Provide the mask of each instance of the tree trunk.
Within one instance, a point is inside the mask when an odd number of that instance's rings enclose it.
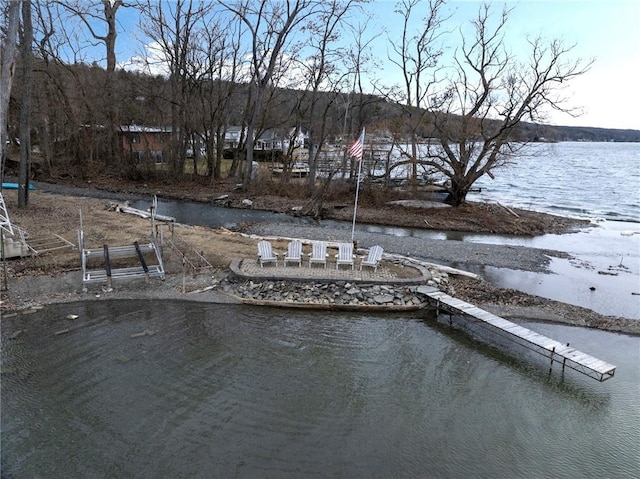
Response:
[[[247,129],[247,139],[245,145],[246,152],[245,163],[245,169],[243,177],[243,190],[247,189],[251,181],[253,163],[254,143],[254,120],[252,120]]]
[[[445,203],[455,207],[462,205],[466,201],[466,197],[472,185],[465,181],[461,181],[458,179],[454,179],[451,181],[451,185],[448,189],[448,195],[446,199],[445,198]]]
[[[9,2],[7,9],[7,29],[1,45],[0,43],[0,179],[4,179],[4,175],[6,156],[8,154],[6,144],[7,136],[8,108],[13,78],[15,70],[15,54],[17,46],[16,41],[19,25],[20,4],[17,2]]]
[[[114,88],[116,61],[116,51],[115,51],[117,35],[116,14],[118,9],[122,4],[122,0],[113,1],[109,0],[102,0],[104,11],[105,22],[107,23],[107,34],[104,41],[106,47],[107,65],[105,80],[107,127],[107,156],[106,161],[108,166],[114,166],[120,169],[122,165],[120,155],[118,137],[119,124],[117,104],[114,93]]]
[[[215,155],[215,162],[213,166],[213,179],[220,179],[222,175],[221,168],[222,162],[224,155],[224,143],[225,131],[226,130],[219,126],[216,135],[216,141],[215,148],[216,146]]]
[[[323,202],[336,171],[332,170],[323,181],[320,187],[316,189],[310,199],[303,207],[300,212],[300,216],[310,216],[316,219],[321,218],[322,212]]]
[[[32,67],[33,61],[31,48],[33,37],[33,30],[31,16],[31,0],[23,0],[22,5],[23,31],[21,48],[21,52],[23,61],[23,95],[20,116],[20,159],[18,199],[18,207],[24,207],[28,206],[29,198],[29,183],[31,159],[31,119],[33,84],[33,71]]]
[[[206,168],[206,176],[210,178],[213,182],[214,178],[214,172],[215,162],[217,159],[217,155],[216,146],[213,134],[210,132],[205,134]]]

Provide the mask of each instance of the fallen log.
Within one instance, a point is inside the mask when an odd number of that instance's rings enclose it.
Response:
[[[506,206],[501,204],[502,203],[497,203],[497,204],[511,214],[517,218],[521,217],[515,212],[511,209]]]

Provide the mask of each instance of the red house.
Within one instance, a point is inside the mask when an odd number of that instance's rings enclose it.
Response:
[[[128,157],[135,161],[153,160],[156,163],[164,163],[165,152],[168,152],[170,147],[171,127],[153,127],[137,125],[124,125],[120,127],[119,138],[119,142],[123,158]]]

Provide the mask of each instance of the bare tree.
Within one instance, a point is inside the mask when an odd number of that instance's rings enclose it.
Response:
[[[251,45],[252,77],[252,85],[255,91],[250,109],[247,128],[246,151],[246,166],[242,186],[246,188],[250,184],[253,162],[253,154],[255,130],[265,91],[271,84],[277,68],[282,67],[282,55],[286,52],[293,55],[293,49],[287,50],[290,42],[306,19],[314,15],[322,5],[322,1],[314,0],[259,0],[242,0],[232,4],[222,2],[229,10],[239,17],[246,26],[249,33]]]
[[[318,159],[330,133],[335,132],[335,126],[338,119],[329,114],[336,109],[336,102],[345,82],[352,73],[345,64],[348,60],[348,53],[346,48],[342,46],[340,42],[343,38],[343,30],[349,20],[349,14],[357,8],[360,2],[333,0],[324,4],[324,10],[313,24],[309,26],[310,36],[309,45],[312,49],[309,57],[302,62],[306,79],[305,92],[309,92],[308,99],[309,107],[307,120],[309,129],[309,163],[310,168],[308,180],[310,188],[314,187],[318,165]]]
[[[338,136],[357,136],[348,134],[361,130],[370,116],[368,111],[373,95],[364,95],[365,87],[363,80],[371,65],[370,44],[377,34],[370,29],[369,20],[359,8],[359,2],[336,2],[326,6],[330,9],[323,21],[317,27],[322,34],[317,34],[316,53],[313,58],[309,72],[309,89],[312,93],[311,125],[315,127],[315,145],[310,145],[309,155],[311,159],[312,170],[320,168],[319,161],[323,148],[330,134]],[[345,152],[322,166],[324,177],[319,185],[315,185],[316,175],[310,175],[309,187],[312,194],[309,200],[303,207],[300,214],[316,217],[321,217],[323,202],[333,179],[339,172],[343,180],[347,173],[355,173],[355,163],[348,164],[349,159]],[[360,21],[354,22],[351,13],[357,13]],[[346,43],[348,47],[338,47]]]
[[[356,97],[355,90],[363,93],[362,77],[366,72],[368,60],[367,50],[370,40],[365,40],[364,36],[368,26],[368,22],[359,8],[359,2],[341,2],[337,1],[326,4],[327,11],[315,27],[314,38],[310,41],[314,48],[310,60],[306,61],[310,104],[308,119],[311,130],[309,137],[309,155],[310,161],[309,188],[312,194],[309,200],[303,207],[300,214],[316,217],[321,217],[324,200],[334,176],[340,171],[344,179],[347,163],[347,157],[341,154],[339,160],[323,165],[325,175],[320,184],[316,185],[317,173],[320,168],[320,160],[329,135],[347,134],[348,126],[355,120],[350,110]],[[364,123],[364,95],[357,95],[358,100],[355,105],[357,127],[361,128]],[[364,22],[352,22],[352,13],[360,14],[358,18],[365,18]],[[347,34],[352,35],[348,42],[344,41]]]
[[[197,53],[195,46],[200,28],[205,28],[202,21],[211,9],[211,4],[195,2],[191,0],[178,0],[174,2],[157,2],[148,0],[143,9],[145,17],[141,19],[141,27],[144,33],[155,42],[163,61],[169,69],[168,76],[170,88],[170,96],[167,100],[171,108],[171,169],[174,174],[183,175],[189,134],[192,129],[188,105],[193,79],[196,74],[191,67],[198,64],[192,59]]]
[[[17,38],[19,26],[20,6],[18,2],[8,1],[0,5],[2,9],[2,25],[0,25],[0,134],[0,179],[4,178],[4,174],[7,151],[7,135],[8,109],[12,86],[15,69],[15,57],[17,49]]]
[[[404,160],[395,163],[392,168],[399,168],[409,164],[411,168],[410,183],[415,187],[417,183],[419,155],[419,133],[423,126],[428,114],[426,102],[427,96],[437,82],[436,75],[440,68],[439,63],[443,51],[439,41],[443,33],[442,26],[446,19],[442,17],[441,12],[446,0],[430,0],[426,2],[419,0],[402,0],[397,4],[395,12],[401,15],[402,19],[401,39],[397,41],[389,41],[394,55],[389,56],[390,61],[398,67],[402,73],[403,82],[399,95],[393,95],[404,108],[407,131],[410,142],[408,149],[398,142],[398,147]],[[416,32],[411,32],[411,22],[418,8],[425,3],[426,10],[421,19],[421,28]]]
[[[95,95],[95,91],[104,91],[105,72],[102,68],[86,66],[91,60],[87,53],[91,42],[86,38],[84,25],[78,16],[60,3],[35,2],[34,41],[36,51],[33,119],[38,136],[39,145],[45,159],[45,165],[51,174],[54,167],[54,156],[74,160],[82,173],[96,165],[103,165],[105,157],[105,129],[87,125],[105,125],[106,119],[104,99],[102,95]],[[54,142],[57,137],[57,148],[54,154]]]
[[[242,80],[242,52],[240,44],[240,36],[241,30],[237,22],[228,22],[224,19],[210,21],[202,33],[202,40],[199,46],[198,66],[194,66],[193,70],[196,75],[195,81],[197,90],[195,95],[199,101],[197,109],[200,126],[200,133],[205,143],[207,174],[212,179],[219,179],[221,175],[221,166],[224,153],[224,143],[239,85]]]
[[[571,113],[566,107],[561,88],[570,80],[585,73],[592,63],[580,59],[564,60],[574,47],[566,47],[557,39],[547,43],[539,37],[529,41],[530,56],[527,64],[521,64],[507,52],[503,35],[507,24],[509,10],[503,10],[493,28],[491,8],[484,4],[473,21],[474,37],[464,38],[459,54],[456,58],[455,74],[445,89],[431,98],[434,133],[439,141],[439,148],[430,148],[428,160],[424,162],[449,179],[447,201],[454,206],[462,204],[474,183],[485,174],[491,177],[494,170],[509,163],[520,144],[515,141],[514,134],[521,121],[541,122],[549,108]]]
[[[39,146],[43,155],[47,171],[51,173],[54,166],[54,138],[74,138],[78,132],[78,118],[95,119],[93,106],[84,83],[73,66],[82,62],[81,47],[77,41],[73,23],[64,15],[69,13],[58,4],[52,3],[35,2],[34,41],[38,60],[35,75],[33,121],[38,134]],[[83,114],[85,110],[89,115]],[[72,145],[67,144],[67,149]]]
[[[119,162],[118,132],[119,124],[117,104],[114,97],[114,74],[116,66],[116,46],[117,32],[116,15],[119,8],[125,5],[123,0],[103,0],[88,2],[84,0],[65,0],[58,3],[81,21],[91,38],[104,44],[106,56],[106,71],[104,87],[105,94],[104,101],[104,110],[106,114],[107,150],[107,166]]]
[[[369,19],[351,27],[352,43],[346,57],[347,65],[346,69],[351,84],[347,94],[345,95],[343,124],[341,134],[354,139],[370,121],[370,106],[374,103],[378,102],[378,98],[364,93],[369,87],[365,88],[364,79],[367,74],[371,74],[371,69],[376,67],[376,60],[371,53],[371,45],[373,41],[381,32],[370,32]],[[346,167],[346,161],[352,158],[343,157],[342,174],[344,178]],[[349,169],[350,173],[355,172],[355,163],[352,161]],[[376,89],[375,80],[371,81],[374,92]]]

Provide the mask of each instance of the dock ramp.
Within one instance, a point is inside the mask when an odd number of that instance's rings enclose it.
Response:
[[[2,259],[19,257],[38,256],[50,252],[62,249],[74,249],[75,245],[61,236],[53,233],[49,235],[36,237],[29,234],[26,230],[19,226],[11,223],[3,196],[0,192],[0,229],[2,245]]]
[[[464,301],[452,297],[442,292],[424,288],[421,292],[430,299],[438,311],[442,310],[449,314],[461,315],[471,319],[477,324],[501,336],[525,347],[546,357],[550,360],[550,369],[554,363],[562,364],[562,369],[570,368],[595,379],[601,382],[613,377],[615,373],[616,366],[605,362],[573,348],[504,319]]]

